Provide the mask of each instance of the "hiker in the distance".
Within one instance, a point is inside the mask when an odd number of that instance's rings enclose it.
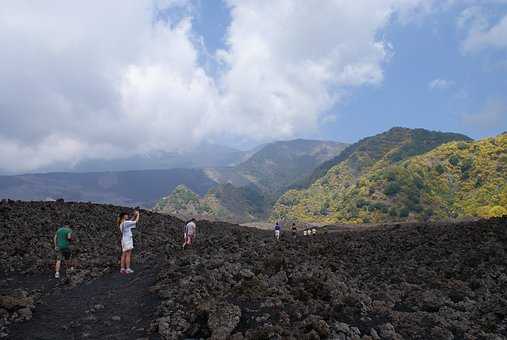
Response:
[[[73,234],[71,229],[68,223],[64,223],[64,225],[57,230],[54,237],[54,245],[57,257],[55,265],[55,278],[60,278],[60,274],[61,262],[64,261],[70,262],[72,254],[71,253],[70,244],[73,239]],[[72,264],[70,268],[72,270]]]
[[[293,238],[296,238],[297,234],[297,230],[296,225],[295,223],[292,223],[292,234]]]
[[[274,229],[275,233],[275,239],[278,241],[280,239],[280,235],[281,229],[279,222],[276,222]]]
[[[196,235],[196,220],[193,218],[186,222],[184,229],[184,237],[183,250],[188,244],[188,246],[192,245],[192,243]]]
[[[122,234],[121,245],[122,249],[121,260],[121,265],[120,274],[130,274],[134,272],[131,268],[131,256],[133,248],[133,242],[132,229],[137,227],[135,226],[139,220],[139,210],[134,210],[134,216],[132,220],[127,220],[128,213],[124,212],[120,214],[117,220],[117,224]]]

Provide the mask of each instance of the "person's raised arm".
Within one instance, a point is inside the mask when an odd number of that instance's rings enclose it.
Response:
[[[54,241],[54,247],[56,250],[57,246],[57,235],[55,232]]]
[[[140,215],[138,210],[136,210],[135,213],[135,217],[133,221],[137,223],[139,219],[139,215]]]

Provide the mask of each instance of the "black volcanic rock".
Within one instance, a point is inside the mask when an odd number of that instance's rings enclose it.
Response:
[[[0,296],[14,296],[15,288],[24,287],[35,304],[31,319],[18,326],[3,324],[11,339],[32,338],[38,329],[47,329],[54,339],[72,335],[76,338],[108,338],[136,339],[150,335],[164,339],[197,338],[242,339],[503,339],[507,337],[507,266],[506,262],[507,236],[507,218],[455,223],[392,225],[294,238],[283,232],[281,242],[275,242],[272,233],[224,223],[199,222],[196,242],[189,249],[181,250],[181,221],[170,217],[142,211],[140,224],[135,236],[134,267],[136,274],[126,277],[116,274],[119,254],[118,231],[113,219],[124,208],[89,204],[42,202],[25,203],[12,201],[0,204]],[[75,228],[78,238],[79,279],[66,285],[47,284],[52,274],[52,236],[60,220],[68,218],[80,227]],[[0,319],[9,321],[13,317],[20,319],[30,314],[20,306],[7,309],[0,306]],[[61,303],[74,296],[80,297],[80,304]],[[54,326],[63,322],[68,329]],[[118,316],[121,321],[112,321],[111,316]]]

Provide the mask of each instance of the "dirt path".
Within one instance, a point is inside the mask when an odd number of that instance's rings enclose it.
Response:
[[[32,320],[14,325],[10,330],[10,339],[136,339],[159,339],[155,336],[149,336],[150,323],[155,319],[159,302],[156,295],[148,290],[155,282],[159,267],[146,265],[138,266],[135,273],[127,276],[121,275],[117,272],[110,272],[97,279],[90,282],[84,282],[75,288],[69,288],[62,284],[56,284],[48,279],[47,275],[40,275],[27,277],[26,281],[17,282],[20,288],[33,286],[46,287],[47,291],[43,293],[42,301],[37,304]]]

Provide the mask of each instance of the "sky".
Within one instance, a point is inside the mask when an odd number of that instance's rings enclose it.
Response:
[[[49,1],[5,0],[0,9],[0,153],[0,169],[11,172],[28,172],[54,164],[73,164],[87,158],[120,158],[128,155],[158,151],[184,151],[204,141],[245,149],[268,141],[298,138],[327,139],[350,143],[397,126],[464,133],[476,139],[507,132],[507,0],[128,0]]]

